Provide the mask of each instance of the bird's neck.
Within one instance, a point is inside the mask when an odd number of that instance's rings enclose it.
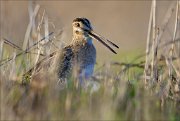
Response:
[[[92,42],[92,38],[88,36],[84,35],[78,35],[74,34],[76,35],[73,34],[73,36],[72,43],[76,44],[75,43],[90,44],[94,44]]]

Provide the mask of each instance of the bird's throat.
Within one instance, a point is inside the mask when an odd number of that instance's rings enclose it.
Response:
[[[92,38],[86,35],[82,34],[78,34],[74,33],[73,36],[72,42],[73,44],[77,43],[81,44],[79,43],[86,44],[92,44]]]

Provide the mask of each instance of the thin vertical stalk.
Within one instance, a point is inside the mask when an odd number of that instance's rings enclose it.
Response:
[[[173,54],[175,47],[175,41],[177,33],[178,17],[178,12],[179,8],[178,4],[178,0],[177,0],[176,11],[175,21],[174,30],[173,37],[173,41],[171,45],[171,54],[170,52],[171,56],[173,56]]]
[[[150,40],[151,36],[150,38],[151,33],[152,23],[152,19],[153,15],[152,17],[153,13],[153,8],[152,10],[153,6],[153,1],[151,5],[150,15],[148,27],[147,39],[146,48],[146,54],[145,67],[144,72],[145,78],[144,82],[145,80],[145,85],[147,85],[147,79],[148,73],[147,75],[149,67],[149,63],[150,59],[149,61],[150,47],[150,43],[151,45]]]
[[[179,10],[178,5],[178,0],[177,0],[176,11],[175,21],[174,28],[173,38],[172,39],[173,41],[171,45],[170,53],[168,54],[170,54],[169,59],[170,59],[170,63],[172,63],[173,54],[176,54],[175,47],[175,41],[177,33],[178,17],[178,8]],[[170,66],[169,69],[169,75],[171,81],[172,79],[172,66]]]
[[[176,34],[174,38],[174,41],[177,41],[175,40],[179,35],[180,37],[180,0],[177,0],[177,4],[176,15],[176,24],[178,24],[174,26],[176,26]],[[176,52],[175,50],[177,56],[180,57],[180,41],[178,41],[177,46]],[[180,69],[180,59],[178,59],[177,64]]]
[[[156,69],[157,71],[156,64],[157,66],[156,59],[157,55],[156,48],[157,44],[156,37],[157,37],[156,32],[156,0],[153,0],[153,36],[152,51],[152,58],[151,67],[152,71],[151,69],[152,73],[151,71],[151,78],[153,82],[156,80],[157,80],[157,74]]]
[[[26,50],[28,42],[32,28],[33,22],[33,18],[34,20],[39,10],[40,6],[38,5],[37,4],[34,10],[33,14],[30,19],[30,23],[29,23],[26,31],[24,40],[22,49],[25,50]]]
[[[45,36],[48,35],[49,31],[49,29],[48,18],[46,14],[44,20],[45,25],[44,23],[45,32]],[[46,55],[49,55],[50,53],[50,48],[49,44],[47,44],[49,42],[49,38],[48,36],[45,40],[45,43],[43,44],[46,44],[45,51],[44,49]]]
[[[3,58],[3,50],[4,40],[1,40],[0,43],[0,60],[4,59]]]
[[[3,53],[4,40],[1,40],[0,42],[0,62],[3,62],[1,60],[3,60],[3,55],[4,51]],[[1,68],[3,70],[1,67],[0,70],[0,78],[2,76],[1,74]]]

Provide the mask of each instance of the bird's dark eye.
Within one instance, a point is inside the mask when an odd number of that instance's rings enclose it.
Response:
[[[79,23],[75,23],[76,27],[80,27],[80,24]]]
[[[79,34],[79,31],[75,31],[76,34]]]

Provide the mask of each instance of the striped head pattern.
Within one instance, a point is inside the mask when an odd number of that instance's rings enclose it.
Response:
[[[74,19],[72,24],[73,28],[73,38],[75,38],[75,39],[80,41],[85,38],[86,40],[90,40],[91,42],[91,39],[86,39],[89,38],[96,39],[98,41],[108,48],[109,50],[116,54],[115,50],[111,48],[108,44],[109,44],[117,48],[119,48],[116,44],[107,39],[106,39],[100,35],[93,31],[90,21],[86,18],[79,18],[81,17]]]

